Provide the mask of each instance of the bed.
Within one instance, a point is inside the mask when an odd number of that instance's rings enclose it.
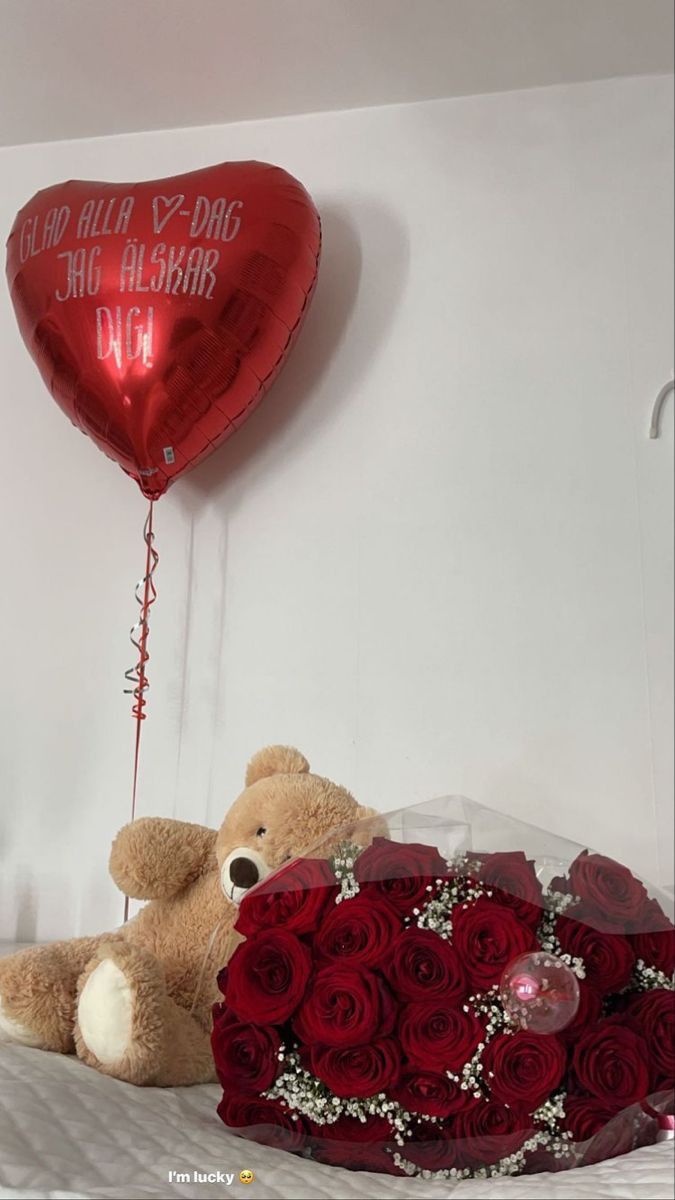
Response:
[[[228,1135],[215,1113],[220,1088],[207,1086],[178,1089],[137,1088],[99,1074],[73,1058],[6,1044],[0,1046],[0,1197],[24,1200],[133,1197],[142,1200],[198,1200],[243,1194],[273,1200],[353,1200],[361,1197],[439,1199],[449,1195],[447,1184],[350,1172],[317,1164]],[[553,1176],[462,1182],[452,1190],[453,1198],[542,1198],[673,1200],[673,1142],[653,1146],[593,1167]],[[198,1182],[193,1173],[234,1176],[232,1182]],[[256,1181],[250,1188],[238,1180],[240,1170],[253,1170]]]

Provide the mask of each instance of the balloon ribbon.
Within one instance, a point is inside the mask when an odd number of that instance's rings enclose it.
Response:
[[[130,631],[130,640],[138,654],[136,664],[125,672],[125,680],[133,686],[124,689],[125,694],[134,696],[132,714],[136,723],[131,810],[131,821],[135,820],[138,782],[140,747],[142,723],[147,715],[144,710],[146,703],[145,692],[150,688],[146,672],[146,664],[149,658],[147,643],[149,632],[149,611],[157,596],[153,576],[160,557],[154,548],[153,515],[153,501],[150,500],[143,536],[146,547],[145,574],[135,587],[135,598],[140,608],[137,621]],[[124,912],[124,921],[128,921],[129,909],[129,897],[125,897]]]

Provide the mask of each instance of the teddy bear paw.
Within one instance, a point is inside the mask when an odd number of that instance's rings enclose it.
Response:
[[[132,988],[125,974],[111,958],[103,958],[89,976],[80,995],[77,1014],[80,1033],[86,1046],[99,1062],[105,1066],[118,1062],[124,1057],[130,1046],[132,1034],[133,1006]]]
[[[25,1025],[10,1016],[0,996],[0,1043],[11,1043],[34,1048],[41,1048],[43,1044],[42,1039]]]

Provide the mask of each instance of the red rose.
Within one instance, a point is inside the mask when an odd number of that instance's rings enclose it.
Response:
[[[574,1142],[584,1142],[591,1138],[609,1122],[621,1109],[621,1105],[613,1105],[593,1097],[585,1096],[574,1099],[568,1099],[565,1103],[565,1128],[571,1133]]]
[[[506,966],[519,955],[538,948],[534,931],[519,920],[512,909],[504,907],[495,901],[482,897],[476,901],[455,909],[453,913],[453,944],[467,972],[472,987],[479,991],[485,991],[499,981]]]
[[[555,1035],[567,1046],[575,1042],[579,1034],[586,1026],[596,1023],[600,1018],[602,1010],[602,998],[599,992],[585,980],[579,980],[579,1005],[575,1016],[571,1022]]]
[[[401,920],[396,911],[383,901],[370,896],[358,895],[335,906],[324,918],[314,938],[314,949],[317,957],[341,960],[345,965],[374,966],[380,964],[385,957],[389,956],[392,941],[401,928]]]
[[[423,1170],[434,1172],[449,1169],[458,1165],[457,1141],[453,1131],[445,1126],[427,1121],[412,1122],[412,1136],[399,1151],[404,1158],[414,1163]]]
[[[373,972],[334,965],[320,969],[313,977],[306,998],[294,1020],[294,1028],[299,1039],[309,1045],[314,1044],[333,1047],[352,1047],[369,1041],[376,1036],[384,1036],[393,1030],[396,1013],[395,1001],[385,983]]]
[[[279,1024],[291,1015],[303,998],[311,969],[311,956],[307,947],[294,935],[283,930],[273,930],[256,934],[238,947],[229,963],[226,988],[226,1001],[239,1019],[259,1025]]]
[[[675,928],[656,900],[649,900],[645,906],[638,923],[638,927],[633,929],[630,939],[637,958],[642,960],[647,967],[654,967],[670,977],[675,971]]]
[[[629,983],[635,963],[635,956],[627,938],[616,932],[601,932],[582,921],[574,919],[575,908],[569,914],[558,918],[556,925],[556,932],[563,951],[573,957],[579,957],[583,960],[587,980],[602,994],[618,991]]]
[[[450,1004],[464,997],[467,992],[466,978],[456,950],[449,942],[430,930],[412,927],[399,934],[392,946],[387,947],[388,964],[384,969],[395,993],[404,1000],[423,1000],[442,997]]]
[[[321,1162],[354,1170],[376,1171],[399,1175],[403,1172],[393,1164],[392,1152],[399,1149],[393,1139],[393,1130],[386,1118],[370,1115],[364,1120],[342,1116],[335,1123],[322,1125],[310,1124],[313,1154]]]
[[[281,927],[298,935],[313,931],[317,926],[324,908],[337,893],[336,879],[328,863],[324,860],[308,859],[297,859],[254,887],[242,900],[235,926],[236,930],[246,936],[271,927]]]
[[[624,1107],[646,1096],[649,1085],[648,1054],[647,1046],[643,1038],[625,1023],[622,1016],[607,1018],[588,1028],[581,1034],[574,1049],[572,1061],[573,1069],[582,1088],[592,1095],[606,1102]]]
[[[531,1113],[550,1096],[562,1079],[566,1069],[566,1051],[556,1036],[532,1034],[526,1031],[520,1031],[514,1034],[500,1034],[487,1045],[483,1058],[484,1069],[483,1077],[496,1101]]]
[[[624,931],[639,918],[647,899],[647,894],[643,884],[636,878],[628,868],[604,856],[582,851],[570,866],[569,880],[572,893],[580,897],[584,907],[601,929],[617,927]]]
[[[246,1096],[225,1094],[216,1110],[223,1123],[234,1132],[258,1143],[293,1152],[301,1150],[305,1142],[307,1131],[306,1122],[276,1101],[257,1099]]]
[[[387,1089],[397,1081],[401,1072],[401,1054],[396,1041],[391,1038],[384,1038],[354,1047],[336,1047],[312,1046],[310,1053],[311,1072],[324,1082],[334,1095],[347,1098],[371,1097]]]
[[[584,1143],[589,1143],[584,1149],[581,1165],[591,1165],[628,1152],[633,1149],[634,1140],[631,1116],[621,1111],[621,1105],[614,1105],[594,1097],[579,1097],[565,1101],[565,1127],[571,1133],[576,1150]]]
[[[404,1077],[401,1083],[389,1090],[389,1095],[410,1113],[446,1118],[466,1110],[475,1103],[467,1090],[462,1090],[459,1085],[445,1074],[428,1071],[416,1070]]]
[[[497,890],[496,898],[502,904],[513,909],[518,918],[530,927],[536,929],[541,919],[543,910],[542,887],[536,875],[533,861],[527,859],[522,851],[515,852],[497,852],[482,858],[479,873],[481,881]]]
[[[494,1163],[518,1150],[532,1131],[531,1123],[521,1110],[492,1102],[481,1101],[456,1118],[455,1135],[458,1140],[457,1149],[462,1165],[477,1167]]]
[[[473,1014],[465,1012],[460,1008],[452,1008],[442,999],[409,1003],[403,1007],[399,1024],[399,1034],[404,1052],[412,1066],[432,1071],[449,1070],[456,1071],[471,1059],[484,1033],[482,1026]]]
[[[238,1021],[232,1012],[226,1012],[216,1017],[211,1039],[214,1058],[220,1082],[224,1088],[242,1093],[259,1093],[269,1088],[276,1078],[279,1070],[278,1054],[280,1047],[280,1039],[275,1029],[267,1027],[248,1024]]]
[[[448,875],[448,865],[434,847],[415,843],[403,844],[379,836],[357,857],[354,868],[354,874],[359,883],[372,882],[375,888],[400,911],[408,915],[428,897],[427,887],[432,886],[436,878]]]
[[[654,989],[632,997],[628,1005],[627,1014],[637,1024],[649,1050],[650,1086],[651,1090],[658,1090],[658,1086],[669,1087],[675,1083],[675,993],[665,989]]]

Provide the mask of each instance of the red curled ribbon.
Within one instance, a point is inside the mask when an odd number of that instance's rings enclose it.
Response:
[[[143,533],[146,549],[146,560],[144,576],[137,584],[135,590],[135,598],[140,607],[138,620],[130,630],[130,639],[138,654],[137,663],[125,672],[125,678],[132,686],[125,689],[125,694],[133,695],[135,700],[132,711],[136,724],[131,811],[130,821],[135,820],[138,782],[141,730],[142,722],[147,715],[144,710],[146,702],[145,693],[149,687],[149,682],[146,672],[146,664],[149,658],[147,643],[149,632],[149,611],[157,596],[153,576],[159,560],[159,555],[154,548],[153,515],[153,502],[151,499]],[[125,896],[124,921],[128,920],[129,906],[129,898]]]

